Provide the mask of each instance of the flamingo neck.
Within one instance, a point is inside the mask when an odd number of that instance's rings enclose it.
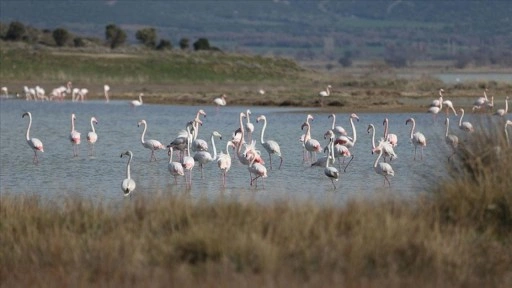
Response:
[[[307,128],[305,136],[304,141],[305,142],[311,139],[311,134],[310,132],[311,128],[309,123],[305,123],[307,124],[306,126]]]
[[[374,168],[376,168],[381,157],[383,152],[383,149],[380,149],[379,154],[374,163]]]
[[[412,124],[412,125],[410,133],[410,137],[412,140],[413,136],[413,135],[415,127],[415,120],[413,119],[411,120]]]
[[[506,98],[505,105],[505,113],[509,112],[508,111],[508,98]]]
[[[375,129],[373,124],[370,124],[370,125],[372,129],[372,149],[375,149],[376,148],[375,141]]]
[[[129,157],[128,164],[127,162],[126,175],[127,179],[131,179],[130,169],[130,165],[132,160],[132,154],[130,154]]]
[[[462,126],[462,122],[464,115],[464,110],[461,110],[461,116],[459,120],[459,126]]]
[[[248,110],[246,114],[247,119],[247,123],[251,123],[250,120],[250,114]]]
[[[187,132],[187,156],[191,157],[190,156],[190,147],[192,139],[192,136],[190,131],[190,127],[188,127],[188,124],[186,128]]]
[[[216,159],[217,157],[217,152],[214,140],[214,136],[212,133],[211,137],[211,141],[213,148],[214,156],[213,154],[213,159]]]
[[[352,116],[350,119],[351,127],[352,125],[353,135],[353,144],[355,144],[357,139],[357,136],[355,127]]]
[[[26,140],[29,141],[30,139],[29,135],[32,122],[32,118],[30,114],[28,114],[29,118],[29,122],[26,133]]]
[[[141,143],[143,143],[144,145],[145,141],[144,139],[147,127],[147,124],[145,122],[141,123],[145,126],[144,127],[143,131],[141,135]]]
[[[237,147],[237,154],[240,158],[241,156],[240,151],[241,153],[241,147],[245,141],[244,136],[245,136],[243,124],[243,115],[241,112],[239,120],[240,122],[241,137]]]
[[[449,133],[449,120],[447,117],[446,122],[446,130],[445,137],[448,137]]]
[[[91,120],[90,124],[91,122],[91,126],[92,132],[96,133],[95,132],[95,129],[94,124],[92,118]]]
[[[71,131],[72,131],[76,130],[74,128],[74,118],[72,115],[71,120]]]
[[[143,104],[142,97],[142,95],[139,95],[139,100],[140,104]]]
[[[262,131],[260,137],[260,143],[263,144],[264,142],[264,135],[267,123],[265,118],[264,120],[263,118],[263,124]]]
[[[388,121],[389,120],[385,119],[384,124],[384,139],[387,139],[388,131]]]
[[[326,91],[328,93],[326,93],[328,97],[330,94],[330,89],[328,85],[326,88]]]
[[[335,126],[335,122],[336,118],[335,114],[331,114],[332,119],[333,117],[332,124],[332,128],[331,128],[334,132]]]
[[[230,144],[229,146],[230,142],[228,141],[226,145],[226,154],[228,157],[229,158],[230,157],[229,150]]]

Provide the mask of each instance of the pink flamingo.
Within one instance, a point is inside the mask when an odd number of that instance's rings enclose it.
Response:
[[[267,170],[265,166],[260,163],[255,162],[256,158],[254,153],[253,155],[249,156],[250,157],[248,169],[250,173],[250,175],[254,174],[255,176],[253,179],[251,175],[251,177],[250,185],[252,186],[258,178],[267,178]],[[257,188],[257,181],[255,185]]]
[[[309,152],[309,157],[312,161],[316,160],[316,153],[322,151],[322,148],[318,140],[311,138],[311,127],[309,123],[305,122],[301,127],[302,131],[306,126],[306,131],[304,141],[304,145],[305,149]]]
[[[384,186],[387,180],[389,186],[390,186],[390,182],[388,178],[388,176],[394,176],[394,171],[391,165],[387,163],[382,162],[378,162],[383,153],[383,149],[379,149],[379,154],[374,163],[374,171],[378,174],[383,176],[384,178]]]
[[[226,176],[231,167],[231,157],[229,153],[229,148],[235,146],[232,141],[227,141],[226,148],[226,152],[225,154],[221,152],[218,156],[217,161],[218,168],[221,170],[223,187],[227,186],[226,185]]]
[[[303,162],[307,162],[305,161],[309,160],[308,158],[308,153],[304,145],[305,139],[306,134],[302,134],[300,138],[299,139],[303,146]],[[309,124],[310,119],[312,122],[314,119],[314,117],[310,114],[308,114],[305,122]]]
[[[154,156],[154,151],[156,150],[165,149],[165,147],[162,143],[158,141],[153,139],[145,141],[144,138],[147,128],[147,124],[145,120],[141,120],[138,124],[138,128],[140,125],[144,125],[144,128],[141,137],[141,142],[143,146],[144,147],[151,150],[151,154],[150,161],[157,161],[155,154]]]
[[[330,179],[334,187],[334,190],[336,190],[336,186],[334,182],[339,180],[339,172],[335,167],[329,166],[329,165],[331,161],[330,160],[334,161],[335,158],[334,153],[333,146],[334,148],[334,133],[333,133],[329,135],[330,137],[328,147],[328,158],[326,162],[326,165],[324,169],[324,175]]]
[[[281,169],[283,158],[281,154],[280,148],[279,144],[275,141],[273,140],[269,140],[265,141],[264,138],[264,134],[266,129],[267,123],[266,117],[264,115],[260,115],[257,119],[257,123],[261,121],[263,121],[263,126],[260,137],[260,142],[261,144],[265,149],[269,155],[270,168],[272,171],[272,154],[274,154],[280,157],[280,164],[278,169]]]
[[[349,118],[349,122],[350,122],[352,128],[353,138],[346,136],[342,136],[338,137],[335,141],[335,144],[340,144],[345,146],[348,148],[353,148],[357,140],[357,135],[355,127],[353,120],[355,119],[359,122],[359,117],[354,113],[352,113]]]
[[[398,142],[397,136],[396,134],[388,133],[388,128],[389,122],[388,118],[385,118],[383,123],[384,127],[384,140],[388,142],[394,147],[398,146],[397,145],[397,140]]]
[[[347,133],[345,129],[341,126],[336,126],[335,123],[336,119],[336,115],[335,114],[331,114],[327,117],[334,119],[332,120],[332,124],[331,131],[332,129],[335,134],[335,135],[340,136],[347,135]]]
[[[382,138],[377,147],[375,144],[375,128],[373,124],[369,124],[368,129],[367,127],[367,131],[369,134],[371,129],[372,131],[372,155],[374,152],[379,153],[379,149],[383,149],[384,161],[385,163],[386,161],[386,157],[390,157],[390,161],[397,158],[397,156],[395,152],[394,151],[393,147],[388,141],[384,141]]]
[[[71,130],[69,138],[73,146],[73,156],[76,157],[78,156],[78,146],[81,142],[81,136],[79,132],[75,130],[75,125],[74,120],[75,122],[76,118],[75,114],[72,114],[71,117]]]
[[[98,138],[97,134],[95,131],[95,129],[94,124],[98,124],[98,122],[96,118],[95,117],[91,117],[90,123],[91,127],[91,131],[89,132],[87,136],[87,140],[90,146],[89,153],[89,155],[94,155],[94,145],[96,142]]]
[[[173,159],[173,147],[168,147],[168,153],[169,159],[168,166],[168,170],[170,173],[174,178],[174,183],[177,184],[177,177],[180,176],[184,176],[184,170],[182,164],[178,162],[174,162]]]
[[[457,136],[453,134],[449,134],[449,118],[447,117],[445,121],[446,128],[445,137],[445,142],[452,148],[453,152],[449,157],[448,155],[448,160],[449,162],[454,155],[455,155],[458,144],[459,141]]]
[[[412,124],[410,135],[410,138],[415,147],[414,161],[416,158],[417,147],[420,146],[421,148],[421,161],[423,158],[423,149],[427,144],[427,142],[425,136],[420,132],[418,132],[414,133],[415,125],[415,120],[412,118],[410,118],[406,120],[406,125],[411,122]]]
[[[22,116],[23,119],[26,116],[30,117],[29,118],[29,122],[26,133],[26,138],[27,144],[31,147],[34,152],[34,156],[33,161],[34,164],[38,164],[39,160],[38,161],[37,151],[44,152],[43,144],[42,141],[37,138],[30,138],[29,134],[32,123],[32,117],[30,112],[25,112]]]

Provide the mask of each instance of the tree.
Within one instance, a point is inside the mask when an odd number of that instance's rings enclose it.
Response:
[[[60,28],[58,28],[54,30],[52,34],[54,40],[57,46],[61,47],[65,45],[68,41],[70,38],[70,34],[66,29]]]
[[[208,39],[204,38],[199,38],[195,43],[194,41],[193,46],[195,51],[202,50],[210,50],[211,47],[210,46]]]
[[[106,39],[111,49],[113,49],[123,44],[126,40],[126,33],[119,27],[113,24],[110,24],[106,26]]]
[[[86,44],[83,38],[79,37],[77,37],[73,39],[74,46],[77,47],[85,47],[86,45]]]
[[[181,38],[179,42],[180,49],[183,50],[188,50],[190,47],[189,39],[187,38]]]
[[[12,21],[14,22],[11,22],[5,36],[6,41],[7,40],[16,41],[20,41],[23,37],[24,36],[26,31],[25,27],[23,23],[16,21]]]
[[[352,66],[352,52],[350,51],[345,51],[344,54],[344,56],[337,61],[344,67],[348,67]]]
[[[172,45],[170,41],[169,40],[161,39],[159,43],[156,47],[157,50],[170,50],[172,49]]]
[[[146,46],[150,48],[154,48],[156,47],[157,35],[156,30],[153,28],[143,28],[145,29],[138,30],[135,35],[137,40]]]

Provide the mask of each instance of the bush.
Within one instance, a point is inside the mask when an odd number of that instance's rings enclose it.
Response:
[[[153,28],[143,28],[145,29],[138,30],[135,35],[137,40],[144,45],[148,47],[153,49],[156,47],[157,35],[156,30]]]
[[[115,49],[115,48],[120,46],[125,43],[126,39],[126,33],[119,27],[113,24],[110,24],[106,26],[106,31],[105,33],[106,39],[111,49]]]
[[[77,37],[73,39],[74,47],[85,47],[86,45],[84,39],[80,37]]]
[[[161,39],[159,43],[156,47],[157,50],[170,50],[172,49],[172,45],[170,41],[169,40]]]
[[[61,47],[65,45],[68,41],[70,37],[70,33],[65,29],[61,28],[58,28],[54,30],[52,34],[53,38],[54,39],[57,46]]]
[[[11,22],[5,36],[5,40],[15,41],[19,41],[22,40],[25,35],[26,29],[24,24],[20,22],[16,21],[12,21],[14,22]]]
[[[181,38],[179,42],[180,49],[183,50],[188,50],[190,47],[189,39],[187,38]]]
[[[208,39],[204,38],[200,38],[195,42],[194,41],[193,46],[195,51],[202,50],[210,50],[211,48]]]

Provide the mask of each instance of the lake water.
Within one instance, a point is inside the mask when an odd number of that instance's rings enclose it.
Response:
[[[268,170],[268,178],[258,182],[258,187],[250,186],[247,168],[235,160],[228,174],[227,187],[222,187],[219,169],[215,162],[205,165],[204,179],[201,179],[197,163],[194,169],[192,188],[186,189],[183,177],[175,184],[167,169],[167,150],[156,151],[158,162],[150,162],[150,151],[141,145],[140,139],[143,128],[137,126],[138,121],[145,119],[148,124],[146,139],[157,139],[166,145],[172,141],[188,120],[192,120],[199,109],[204,109],[207,114],[199,133],[199,138],[209,140],[211,131],[218,130],[225,138],[216,141],[217,149],[225,150],[226,142],[238,125],[239,113],[245,111],[248,107],[225,106],[218,113],[213,106],[144,105],[134,109],[125,101],[114,101],[108,104],[101,101],[91,101],[83,103],[30,102],[10,99],[0,101],[0,192],[37,194],[50,199],[56,199],[64,195],[79,195],[84,198],[101,201],[126,201],[120,186],[125,177],[126,157],[120,158],[122,151],[131,150],[134,155],[131,171],[137,187],[132,197],[142,194],[186,193],[192,198],[207,197],[214,200],[219,194],[238,201],[255,200],[265,202],[279,200],[309,200],[343,203],[351,197],[368,197],[388,193],[402,197],[414,197],[430,189],[436,178],[444,174],[448,149],[444,141],[444,122],[441,117],[436,123],[430,114],[375,113],[371,114],[357,113],[361,122],[356,122],[357,142],[351,153],[356,156],[346,173],[342,173],[335,191],[332,186],[331,181],[324,176],[323,169],[303,163],[302,146],[298,139],[303,133],[301,126],[309,112],[316,118],[312,123],[312,136],[325,144],[323,133],[332,126],[327,114],[293,108],[251,107],[251,120],[256,126],[254,138],[259,139],[262,124],[254,122],[258,115],[265,114],[268,122],[265,138],[275,140],[280,144],[284,159],[282,170]],[[383,186],[383,177],[374,173],[373,166],[376,155],[371,155],[371,136],[366,131],[368,124],[375,124],[379,139],[383,132],[382,122],[385,117],[389,118],[390,132],[398,135],[399,143],[395,150],[399,157],[391,163],[395,172],[395,177],[390,177],[391,187]],[[409,116],[417,120],[417,129],[424,133],[428,142],[423,161],[413,161],[414,146],[408,140],[410,128],[404,123]],[[45,153],[40,153],[40,164],[35,166],[32,162],[33,152],[24,140],[29,118],[20,117],[29,110],[34,118],[30,136],[43,140]],[[79,157],[73,157],[71,144],[69,138],[71,113],[76,113],[76,128],[82,135]],[[85,138],[90,129],[90,116],[95,116],[100,123],[96,126],[98,141],[95,146],[96,157],[89,157]],[[352,135],[348,114],[337,113],[337,125],[341,125]],[[455,123],[457,119],[452,117],[452,133],[461,134]],[[268,165],[268,155],[258,142],[258,147]],[[469,115],[468,120],[479,116]]]

